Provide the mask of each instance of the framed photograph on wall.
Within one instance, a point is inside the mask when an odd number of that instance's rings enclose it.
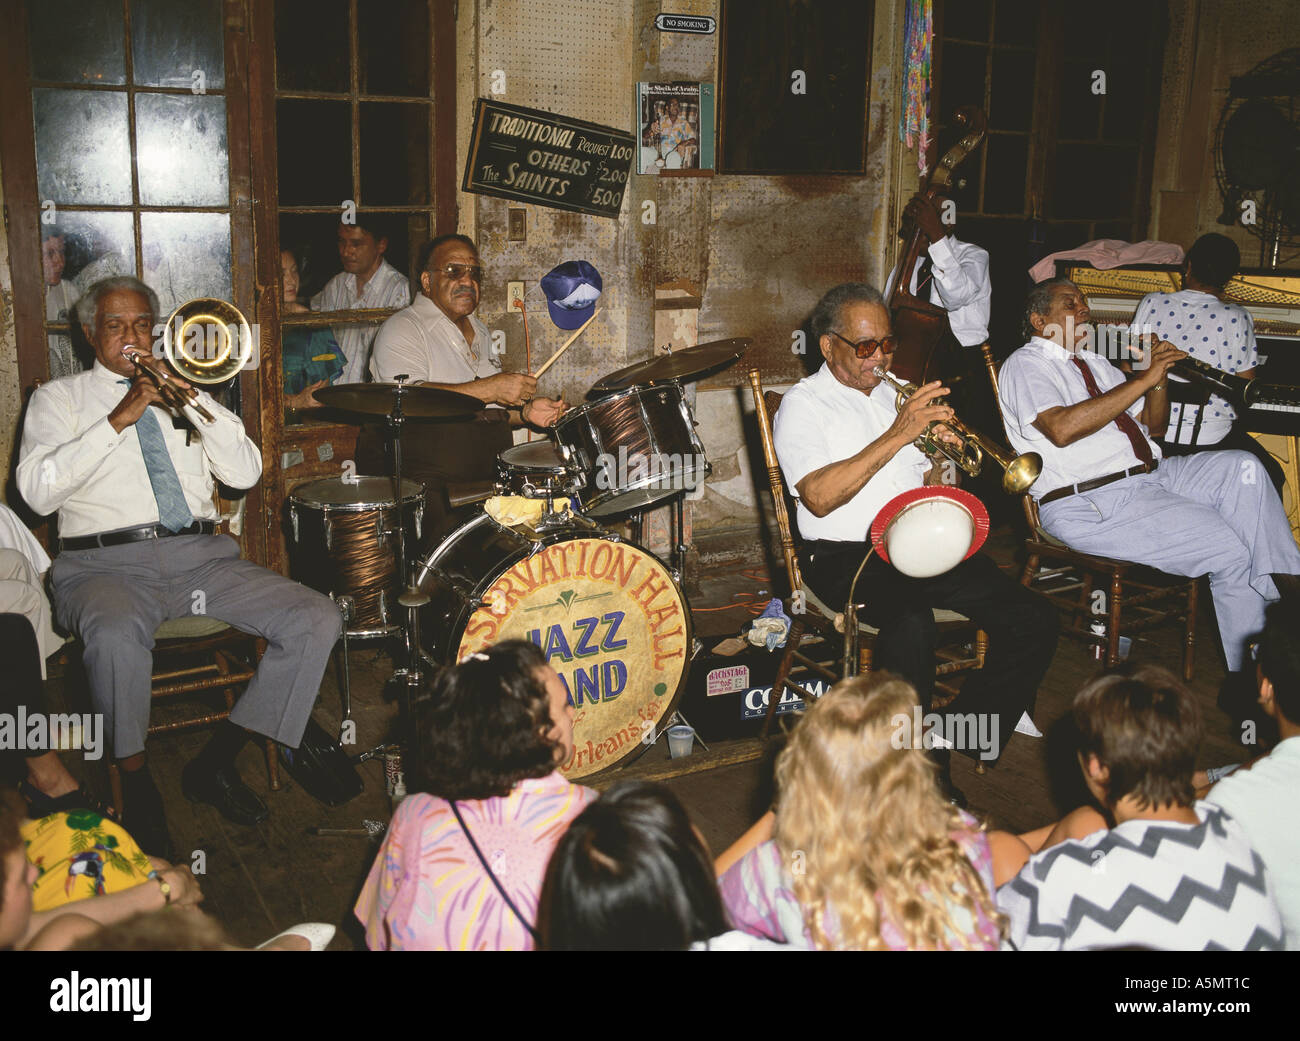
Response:
[[[713,170],[714,163],[714,84],[699,82],[639,82],[637,88],[635,120],[640,138],[637,173],[655,175],[664,171],[691,170]]]

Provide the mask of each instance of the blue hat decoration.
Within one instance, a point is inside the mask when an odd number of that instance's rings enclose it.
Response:
[[[591,317],[603,287],[600,273],[587,261],[566,261],[556,267],[541,279],[540,285],[547,298],[549,313],[554,324],[561,329],[570,330],[579,328]]]

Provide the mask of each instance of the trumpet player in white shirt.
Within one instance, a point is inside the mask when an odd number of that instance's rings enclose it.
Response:
[[[91,370],[49,382],[34,392],[24,424],[16,482],[24,498],[37,514],[59,513],[59,551],[51,570],[56,613],[62,625],[81,639],[92,700],[123,773],[125,824],[147,852],[165,857],[169,844],[161,798],[150,777],[144,754],[150,707],[154,631],[166,619],[201,613],[267,639],[268,646],[256,674],[231,714],[181,776],[186,797],[214,805],[229,819],[247,826],[267,817],[266,805],[240,778],[233,761],[252,730],[296,748],[307,723],[329,655],[342,624],[331,600],[239,557],[238,543],[215,532],[214,479],[238,489],[250,488],[261,476],[261,456],[235,415],[176,375],[167,378],[189,402],[182,407],[190,428],[175,427],[158,384],[131,361],[132,352],[150,353],[158,307],[154,291],[134,278],[120,277],[97,282],[78,303],[78,317],[97,358]],[[199,405],[213,418],[208,422],[195,410]]]

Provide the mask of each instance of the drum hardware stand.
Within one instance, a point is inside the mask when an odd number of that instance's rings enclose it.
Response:
[[[342,618],[342,677],[341,686],[343,702],[343,717],[345,721],[351,719],[350,694],[349,628],[353,617],[354,603],[352,597],[344,595],[338,597],[335,601]]]
[[[400,517],[403,487],[401,433],[406,418],[402,410],[402,394],[410,374],[400,374],[393,378],[397,385],[393,407],[385,419],[393,440],[396,501],[399,505],[397,552],[397,571],[404,588],[397,602],[408,610],[406,663],[394,670],[393,678],[404,678],[403,694],[399,695],[399,708],[404,732],[408,732],[412,721],[411,706],[422,681],[418,632],[418,609],[430,603],[430,597],[408,581],[405,539],[405,526]]]
[[[673,544],[671,560],[671,569],[678,584],[682,584],[685,573],[687,547],[685,543],[684,522],[684,506],[685,492],[679,492],[674,498],[673,511]]]

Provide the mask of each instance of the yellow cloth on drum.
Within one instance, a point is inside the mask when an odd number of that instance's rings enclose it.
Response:
[[[33,908],[37,911],[48,910],[90,897],[127,890],[147,880],[154,870],[148,858],[122,826],[90,810],[77,810],[66,813],[57,813],[23,825],[21,833],[26,845],[26,858],[37,867],[39,874],[33,888]]]
[[[519,496],[494,496],[485,501],[484,510],[495,521],[503,526],[534,525],[542,519],[547,503],[542,499],[532,499]],[[552,499],[554,513],[564,513],[569,509],[570,499],[563,497]]]

